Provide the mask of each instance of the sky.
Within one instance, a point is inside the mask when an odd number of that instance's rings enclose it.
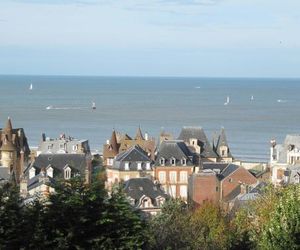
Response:
[[[300,0],[294,0],[0,0],[0,74],[76,75],[135,76],[248,77],[300,77]]]

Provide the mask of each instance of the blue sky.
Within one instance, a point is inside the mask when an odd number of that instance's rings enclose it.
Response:
[[[163,76],[269,77],[300,77],[300,1],[293,0],[129,0],[0,0],[0,74],[49,74]]]

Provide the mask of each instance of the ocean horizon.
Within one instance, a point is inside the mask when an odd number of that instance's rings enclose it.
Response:
[[[275,137],[280,144],[287,134],[299,134],[300,115],[299,117],[300,99],[298,95],[300,88],[300,78],[242,78],[178,77],[82,76],[0,75],[0,127],[4,126],[8,115],[12,119],[13,127],[23,127],[31,147],[37,146],[44,132],[47,137],[56,138],[63,133],[79,139],[88,139],[92,149],[102,151],[102,146],[111,135],[113,129],[134,136],[137,128],[141,126],[142,131],[157,139],[162,130],[170,132],[177,138],[183,126],[201,126],[211,142],[214,134],[224,127],[233,156],[238,159],[252,161],[269,161],[269,141]],[[92,106],[93,101],[97,108],[93,111]],[[32,83],[32,90],[28,89]]]

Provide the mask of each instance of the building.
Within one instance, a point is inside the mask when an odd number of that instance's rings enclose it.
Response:
[[[128,198],[132,206],[138,209],[147,214],[154,215],[160,212],[161,208],[164,203],[169,197],[161,188],[159,184],[154,182],[148,178],[133,178],[125,181],[124,186],[124,191]]]
[[[0,180],[2,183],[8,181],[15,182],[13,183],[19,184],[21,175],[24,170],[24,166],[28,164],[29,159],[30,151],[25,133],[23,128],[18,128],[12,129],[12,123],[9,117],[4,128],[0,130]]]
[[[218,155],[218,162],[225,162],[230,163],[233,161],[233,157],[230,151],[230,148],[229,148],[224,128],[222,128],[220,132],[220,133],[216,139],[213,144],[213,148],[214,152]]]
[[[202,205],[203,203],[208,201],[213,202],[220,202],[218,201],[226,202],[230,201],[241,193],[241,187],[249,188],[259,182],[257,180],[249,171],[242,167],[237,165],[224,163],[203,163],[202,169],[198,172],[193,174],[189,180],[189,200],[197,205]]]
[[[224,128],[221,129],[220,133],[213,141],[213,145],[212,147],[204,131],[201,127],[183,127],[178,138],[179,140],[183,140],[192,152],[194,152],[200,156],[203,162],[228,162],[228,163],[233,161],[233,157],[230,151],[227,140]]]
[[[154,174],[156,181],[157,179],[164,189],[171,197],[176,198],[180,198],[187,201],[188,177],[193,173],[194,169],[199,163],[198,159],[195,154],[192,153],[183,141],[177,140],[172,141],[168,140],[161,143],[158,150],[154,168]]]
[[[107,166],[106,170],[107,176],[107,188],[111,188],[114,183],[118,183],[124,181],[126,181],[132,178],[146,177],[147,176],[151,178],[154,176],[152,165],[152,161],[146,152],[138,145],[135,145],[130,148],[120,153],[114,158],[112,166]]]
[[[80,176],[85,179],[85,181],[88,185],[91,181],[91,157],[83,154],[40,154],[27,168],[24,173],[24,177],[22,178],[20,187],[20,191],[23,197],[37,195],[41,194],[46,195],[54,191],[53,184],[58,180],[68,180],[73,177]]]
[[[270,157],[270,161],[271,175],[272,183],[276,185],[283,184],[287,182],[287,177],[291,178],[290,174],[300,167],[300,135],[287,135],[283,143],[284,144],[277,144],[275,140],[271,140]]]
[[[37,156],[41,154],[68,154],[66,153],[73,154],[91,154],[88,140],[79,140],[69,136],[67,136],[63,134],[58,138],[54,139],[47,137],[43,132],[42,137],[42,139],[38,147],[37,152]]]
[[[114,130],[113,131],[111,137],[111,139],[107,141],[105,145],[103,147],[103,158],[105,166],[112,166],[114,157],[118,154],[122,152],[126,151],[130,148],[136,145],[140,146],[147,154],[151,159],[152,160],[154,160],[155,156],[155,151],[156,147],[155,140],[154,138],[149,138],[148,134],[143,135],[141,131],[140,127],[139,127],[134,138],[132,138],[128,135],[127,134],[123,135],[121,135]]]

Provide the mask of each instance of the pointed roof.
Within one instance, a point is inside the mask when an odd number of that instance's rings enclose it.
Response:
[[[12,125],[10,117],[8,117],[4,130],[6,132],[10,132],[11,134],[12,130]]]
[[[136,133],[135,140],[144,140],[144,138],[142,134],[140,126],[139,126]]]
[[[232,157],[231,153],[230,152],[229,147],[226,136],[224,127],[222,127],[220,133],[220,134],[217,141],[216,148],[217,153],[220,154],[220,147],[222,146],[226,146],[228,149],[228,157]]]
[[[110,150],[116,153],[117,155],[118,151],[118,146],[116,132],[117,131],[113,130],[112,135],[110,140],[110,144],[109,146]]]

